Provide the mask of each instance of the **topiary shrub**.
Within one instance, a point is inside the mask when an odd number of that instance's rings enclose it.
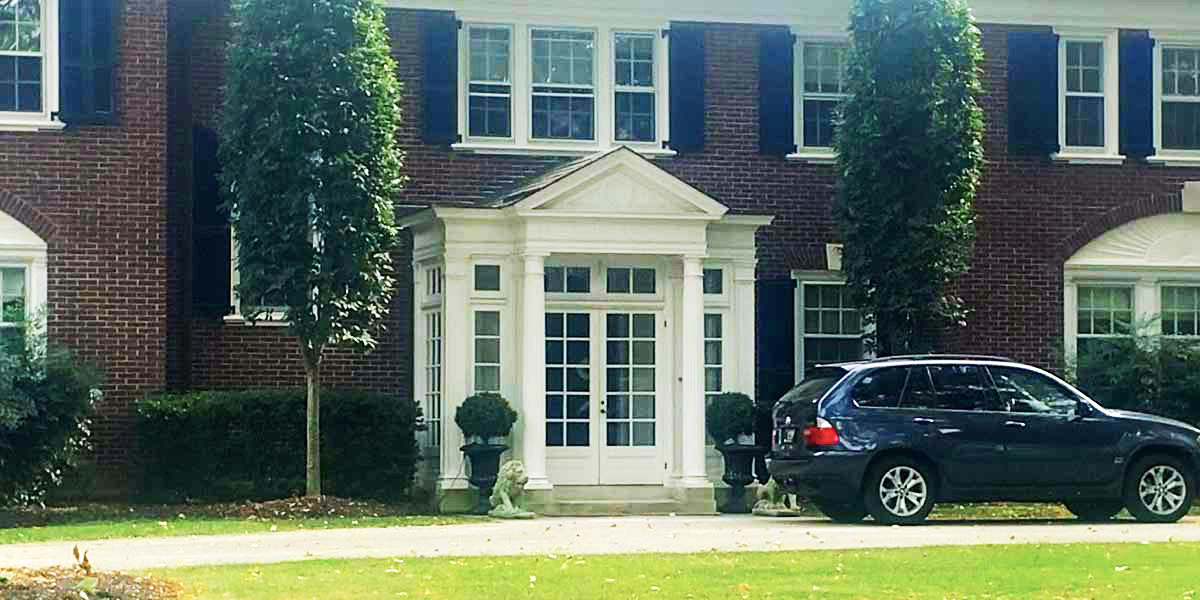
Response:
[[[731,440],[735,440],[739,434],[753,434],[755,429],[755,416],[756,412],[754,403],[749,396],[741,393],[726,392],[715,396],[708,401],[706,407],[706,426],[709,434],[718,446],[724,445]]]
[[[305,390],[207,391],[154,395],[139,402],[137,427],[143,464],[142,497],[147,500],[166,502],[197,500],[216,501],[261,500],[297,495],[305,490]],[[416,436],[422,413],[415,401],[388,394],[351,390],[323,390],[326,401],[321,405],[322,483],[325,494],[390,500],[405,498],[411,493],[419,450]]]
[[[101,397],[99,372],[67,351],[53,348],[43,351],[45,341],[34,336],[25,343],[6,344],[0,350],[0,505],[38,501],[50,490],[58,486],[67,472],[76,465],[77,460],[87,448],[93,403]]]
[[[506,399],[497,393],[485,392],[468,397],[457,410],[455,416],[455,422],[463,432],[468,439],[474,436],[480,437],[485,441],[490,438],[508,436],[518,416]]]

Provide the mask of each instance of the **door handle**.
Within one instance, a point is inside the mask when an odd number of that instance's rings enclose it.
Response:
[[[1020,428],[1024,428],[1028,425],[1026,423],[1017,421],[1006,421],[1004,424],[1005,427]]]
[[[935,423],[934,419],[922,417],[916,417],[911,420],[915,423],[920,424],[926,424],[931,425]]]

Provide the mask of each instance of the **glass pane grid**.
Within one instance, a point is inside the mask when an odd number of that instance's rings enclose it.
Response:
[[[43,54],[41,5],[39,0],[10,0],[0,7],[0,111],[19,112],[42,112],[42,86]]]
[[[500,313],[496,311],[476,311],[475,316],[474,365],[474,388],[476,393],[485,392],[500,392]]]
[[[1132,287],[1098,286],[1079,286],[1077,290],[1077,316],[1078,328],[1077,332],[1080,337],[1107,337],[1128,335],[1132,333],[1133,321]]]
[[[655,418],[656,366],[654,314],[609,313],[606,317],[606,374],[605,401],[606,445],[611,446],[655,446]]]
[[[428,426],[428,441],[430,446],[440,446],[441,440],[440,426],[441,422],[442,368],[442,312],[434,311],[426,314],[426,376],[425,413]]]
[[[710,398],[721,393],[723,389],[723,367],[722,328],[723,322],[722,315],[718,313],[704,314],[704,377],[706,398]]]
[[[845,89],[845,54],[849,46],[837,43],[805,43],[802,48],[803,60],[801,67],[801,97],[798,104],[801,114],[800,122],[802,143],[804,147],[832,147],[834,140],[836,109],[846,96]]]
[[[1162,50],[1162,93],[1164,97],[1182,97],[1200,100],[1200,48],[1175,48],[1167,47]]]
[[[1191,337],[1200,335],[1196,325],[1200,320],[1200,286],[1164,286],[1161,291],[1162,298],[1161,317],[1162,333],[1167,336],[1180,337]]]
[[[594,35],[592,31],[536,29],[532,31],[532,134],[534,138],[563,139],[594,139],[594,68],[595,52]]]
[[[547,425],[546,446],[588,446],[590,442],[590,404],[591,400],[590,353],[590,316],[586,313],[546,313],[546,421]]]

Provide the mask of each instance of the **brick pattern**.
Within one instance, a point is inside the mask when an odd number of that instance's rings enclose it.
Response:
[[[120,119],[118,125],[77,127],[55,132],[0,133],[0,208],[35,231],[48,241],[48,331],[53,343],[66,345],[105,371],[104,397],[95,420],[96,459],[101,480],[109,490],[123,489],[127,475],[125,467],[131,456],[133,401],[164,386],[166,280],[166,115],[167,0],[126,0],[122,4],[117,95]]]

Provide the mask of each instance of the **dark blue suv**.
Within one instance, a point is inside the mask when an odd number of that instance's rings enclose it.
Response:
[[[837,522],[858,522],[868,514],[883,524],[914,524],[924,521],[936,502],[1016,501],[1064,503],[1071,512],[1085,520],[1107,520],[1125,508],[1140,521],[1174,522],[1191,509],[1200,468],[1200,430],[1184,423],[1150,415],[1103,408],[1067,383],[1042,370],[1000,358],[934,355],[893,358],[817,367],[775,405],[769,471],[785,489],[813,499],[824,513]]]

